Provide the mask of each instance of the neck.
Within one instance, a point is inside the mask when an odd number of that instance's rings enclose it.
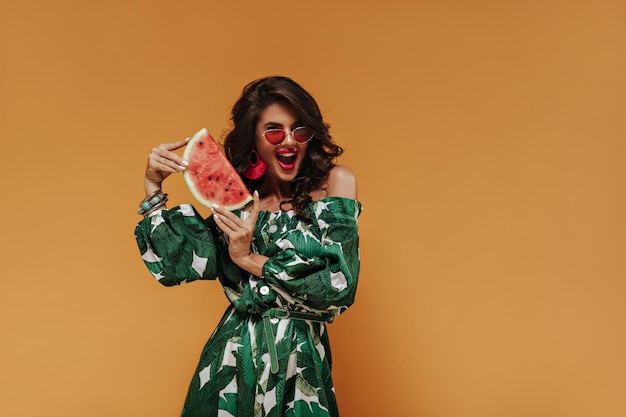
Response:
[[[275,201],[279,204],[283,201],[289,201],[293,196],[291,188],[291,182],[284,182],[273,179],[266,176],[259,189],[259,191],[261,198],[267,200],[271,201]]]

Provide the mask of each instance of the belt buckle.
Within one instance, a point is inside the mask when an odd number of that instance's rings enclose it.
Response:
[[[291,313],[291,309],[287,306],[283,306],[281,307],[277,307],[276,310],[284,313],[285,315],[279,317],[282,318],[286,318],[290,317]]]

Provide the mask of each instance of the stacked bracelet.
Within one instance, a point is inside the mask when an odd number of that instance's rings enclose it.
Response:
[[[145,216],[147,216],[161,207],[165,205],[168,200],[167,194],[163,193],[160,189],[150,194],[145,198],[141,201],[138,210],[138,214]]]

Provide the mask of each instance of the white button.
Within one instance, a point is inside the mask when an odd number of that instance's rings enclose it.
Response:
[[[269,294],[270,289],[268,288],[270,287],[264,286],[260,288],[260,292],[262,295],[266,295]]]
[[[279,321],[279,319],[277,318],[271,318],[270,321],[272,324],[277,324]]]
[[[256,402],[262,404],[264,400],[264,395],[262,394],[258,394],[256,397]]]

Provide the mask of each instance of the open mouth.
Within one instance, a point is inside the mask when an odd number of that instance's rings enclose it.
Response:
[[[276,154],[276,158],[281,168],[286,170],[290,170],[294,168],[296,163],[297,155],[297,150],[281,150]]]

